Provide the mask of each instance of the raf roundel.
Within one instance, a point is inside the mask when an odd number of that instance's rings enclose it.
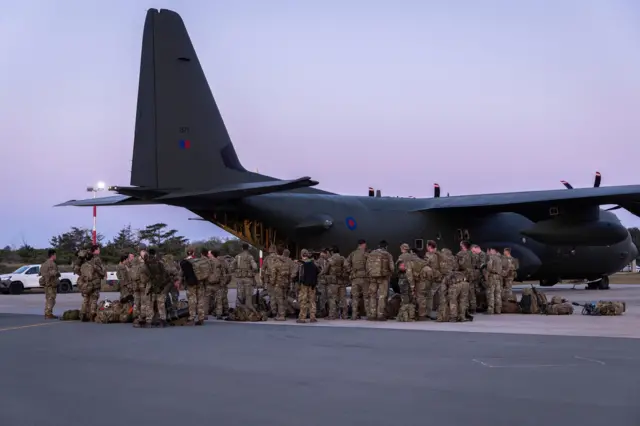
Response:
[[[355,219],[352,217],[347,217],[345,221],[346,223],[347,228],[351,230],[355,230],[357,228],[357,224]]]

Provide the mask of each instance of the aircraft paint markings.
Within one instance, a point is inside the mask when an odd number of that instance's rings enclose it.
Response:
[[[44,326],[55,324],[59,324],[62,322],[48,322],[44,323],[40,323],[28,325],[11,327],[3,328],[0,329],[0,332],[15,330]]]
[[[350,217],[347,217],[345,221],[346,223],[347,228],[351,230],[355,230],[357,227],[357,223],[355,219],[353,217],[349,216]]]

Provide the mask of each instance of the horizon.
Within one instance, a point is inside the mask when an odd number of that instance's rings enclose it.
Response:
[[[323,1],[262,3],[256,0],[204,2],[114,0],[95,17],[97,2],[72,0],[59,4],[34,0],[7,3],[0,25],[0,46],[16,65],[4,69],[0,114],[9,119],[1,126],[6,137],[20,138],[20,144],[4,144],[2,176],[7,204],[0,215],[6,225],[0,229],[0,245],[46,247],[51,237],[66,232],[73,226],[92,228],[92,208],[51,207],[66,200],[92,197],[84,188],[103,180],[108,186],[129,184],[143,20],[147,8],[169,8],[182,15],[243,167],[285,180],[307,175],[320,182],[318,188],[346,195],[366,195],[369,186],[381,190],[383,196],[432,197],[434,181],[441,185],[442,196],[555,189],[562,189],[562,178],[577,188],[592,186],[595,170],[602,172],[602,186],[634,184],[634,159],[640,152],[635,137],[640,128],[635,112],[640,108],[640,31],[634,23],[640,18],[640,5],[628,0],[603,3],[569,0],[557,3],[524,0],[515,5],[494,1],[419,4],[408,1]],[[171,206],[98,207],[97,231],[110,240],[127,223],[136,229],[161,221],[191,241],[230,235],[210,223],[187,220],[195,214]],[[626,227],[640,226],[640,220],[628,212],[615,211]],[[273,155],[274,161],[265,161],[265,150]]]

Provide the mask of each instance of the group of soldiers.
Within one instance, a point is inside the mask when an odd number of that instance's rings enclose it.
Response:
[[[288,250],[281,246],[271,246],[260,269],[245,243],[237,257],[221,256],[216,250],[188,248],[186,258],[177,263],[171,255],[159,256],[154,249],[140,248],[137,256],[132,253],[123,255],[117,267],[117,276],[120,283],[121,299],[133,299],[133,327],[165,327],[167,323],[167,306],[177,306],[180,288],[186,290],[188,306],[188,325],[200,325],[212,315],[219,319],[229,315],[228,286],[233,276],[237,287],[236,311],[240,308],[252,311],[266,308],[266,314],[279,321],[285,321],[291,299],[296,300],[299,308],[298,323],[316,322],[318,316],[331,320],[339,318],[357,320],[365,316],[370,321],[384,321],[388,318],[387,305],[391,278],[397,278],[401,301],[398,317],[405,321],[430,320],[430,314],[437,304],[437,321],[467,321],[478,308],[478,298],[486,299],[486,313],[501,314],[502,301],[513,297],[512,286],[519,264],[506,247],[501,255],[493,247],[483,252],[480,247],[463,240],[456,256],[447,248],[439,250],[435,241],[428,241],[425,251],[410,248],[408,244],[401,244],[399,258],[395,262],[384,240],[375,250],[368,250],[366,241],[360,240],[356,249],[345,258],[335,246],[313,254],[303,248],[300,260],[292,260]],[[79,250],[73,271],[78,275],[78,288],[82,296],[81,321],[95,321],[101,284],[107,272],[100,258],[100,248],[95,244],[88,250]],[[41,268],[46,297],[45,318],[52,319],[59,273],[55,261],[55,250],[49,250],[49,258]],[[269,303],[254,302],[254,290],[261,287],[269,297]],[[347,285],[351,285],[351,310],[347,298]]]

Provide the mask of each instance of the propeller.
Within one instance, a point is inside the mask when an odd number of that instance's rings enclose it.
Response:
[[[601,187],[600,186],[602,179],[601,173],[596,171],[593,188],[596,188]],[[561,180],[561,183],[568,189],[573,189],[573,186],[565,180]],[[622,206],[618,205],[603,210],[608,211],[612,211],[617,210],[623,208]],[[632,211],[630,210],[633,214],[637,214]],[[635,208],[632,210],[636,210]],[[626,209],[629,210],[628,208]]]
[[[434,198],[436,198],[440,197],[440,187],[438,183],[434,183]]]

